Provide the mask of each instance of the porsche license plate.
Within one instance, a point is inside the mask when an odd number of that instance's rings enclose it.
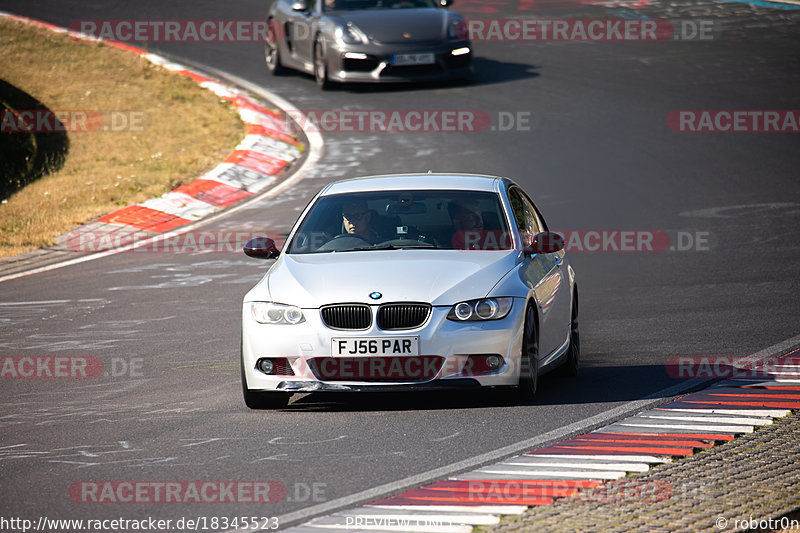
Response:
[[[392,56],[392,65],[422,65],[435,63],[435,55],[432,53],[417,53],[415,54],[397,54]]]
[[[358,337],[344,338],[333,338],[332,343],[331,352],[332,356],[415,356],[419,355],[419,336],[403,336],[401,337],[391,337],[369,338]]]

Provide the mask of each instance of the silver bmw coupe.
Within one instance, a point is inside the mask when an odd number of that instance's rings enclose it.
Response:
[[[313,74],[319,87],[326,89],[333,82],[393,82],[447,79],[468,79],[472,72],[472,51],[465,20],[457,13],[446,9],[451,0],[275,0],[269,11],[266,50],[266,62],[270,71],[278,76],[288,68]]]
[[[323,391],[403,390],[470,388],[505,388],[515,400],[529,401],[535,395],[539,376],[559,367],[573,376],[579,367],[578,294],[575,273],[566,259],[562,235],[549,231],[544,219],[528,195],[510,179],[483,175],[430,173],[366,177],[333,182],[320,191],[299,216],[281,251],[271,238],[255,238],[245,245],[244,252],[253,258],[276,259],[261,280],[243,297],[241,369],[245,404],[252,408],[285,407],[292,393]]]

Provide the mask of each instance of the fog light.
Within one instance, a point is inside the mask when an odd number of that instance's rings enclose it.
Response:
[[[486,363],[488,367],[491,371],[495,371],[501,367],[503,362],[502,358],[497,355],[490,355],[486,357]]]
[[[470,53],[470,48],[466,47],[461,47],[463,48],[458,48],[451,51],[451,54],[454,56],[464,55]]]
[[[266,374],[272,374],[274,367],[272,360],[268,359],[260,359],[257,364],[259,370]]]

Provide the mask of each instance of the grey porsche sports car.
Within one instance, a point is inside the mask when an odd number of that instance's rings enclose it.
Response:
[[[313,74],[319,87],[326,89],[333,82],[381,82],[420,81],[444,79],[468,79],[472,72],[472,50],[465,21],[458,13],[446,9],[452,0],[275,0],[268,13],[268,33],[265,53],[267,66],[273,74],[281,74],[288,68]]]

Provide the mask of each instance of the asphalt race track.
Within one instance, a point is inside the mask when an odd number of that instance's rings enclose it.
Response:
[[[670,235],[672,248],[656,252],[574,251],[569,255],[580,280],[583,369],[579,378],[545,377],[534,404],[507,408],[473,394],[299,396],[282,412],[250,412],[242,402],[238,364],[241,297],[262,275],[266,265],[241,254],[125,253],[0,283],[0,355],[87,355],[101,358],[113,374],[89,380],[3,380],[0,419],[0,515],[36,518],[164,518],[227,516],[282,516],[553,431],[678,383],[664,369],[670,357],[681,355],[746,356],[800,333],[800,202],[798,133],[673,132],[666,117],[678,110],[800,110],[800,11],[734,2],[655,2],[640,8],[545,3],[525,12],[517,1],[455,3],[467,18],[538,16],[556,18],[628,16],[712,21],[713,39],[651,42],[476,42],[475,80],[469,85],[347,87],[322,93],[309,75],[270,76],[264,65],[263,45],[257,42],[149,43],[149,48],[187,62],[218,69],[274,92],[303,110],[474,110],[492,121],[483,131],[429,132],[326,132],[323,158],[309,176],[285,194],[219,219],[205,230],[287,232],[301,207],[328,181],[348,176],[426,170],[478,172],[513,177],[534,197],[552,229],[580,231],[659,231]],[[1,9],[65,26],[82,19],[251,20],[264,17],[269,4],[250,0],[173,2],[83,2],[75,0],[4,0]],[[123,481],[276,481],[287,487],[287,498],[270,505],[208,504],[83,503],[69,489],[78,482]],[[482,5],[498,12],[478,13]]]

